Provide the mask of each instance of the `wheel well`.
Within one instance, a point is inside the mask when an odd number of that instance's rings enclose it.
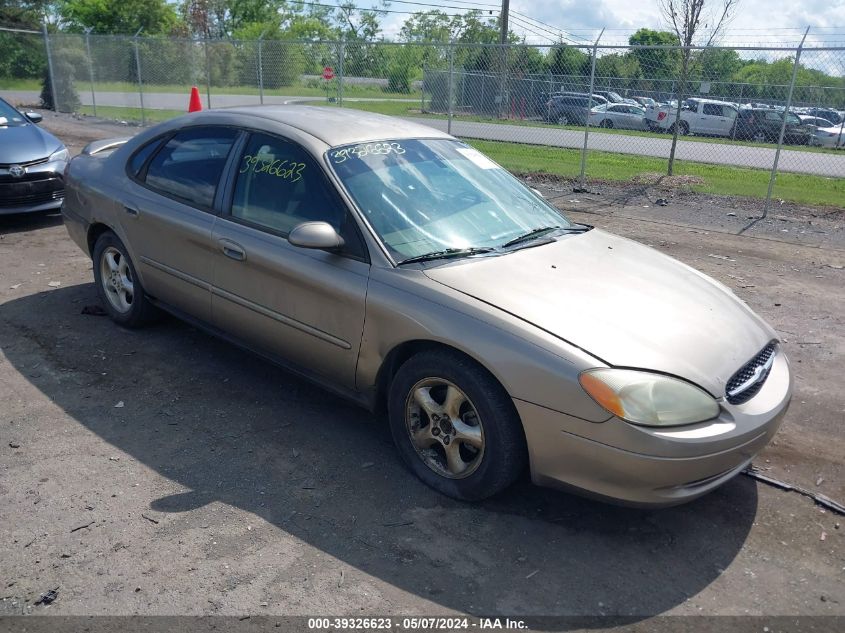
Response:
[[[403,343],[393,348],[387,355],[380,366],[376,380],[376,390],[374,404],[375,411],[380,414],[386,413],[387,407],[387,398],[393,378],[401,366],[413,356],[424,351],[435,350],[442,350],[460,354],[484,370],[504,389],[504,387],[491,371],[476,359],[464,352],[450,345],[430,340],[415,340]]]
[[[107,225],[100,223],[94,223],[89,227],[87,237],[87,242],[89,255],[93,256],[94,247],[97,241],[102,234],[111,230]]]

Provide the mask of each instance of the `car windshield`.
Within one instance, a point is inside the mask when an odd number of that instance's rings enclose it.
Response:
[[[397,261],[453,249],[468,251],[501,247],[516,238],[540,229],[571,228],[573,224],[559,211],[509,173],[475,149],[455,140],[405,139],[335,147],[327,151],[328,162],[375,232]]]
[[[7,103],[0,98],[0,126],[16,126],[26,124],[26,119],[17,110],[13,108]]]

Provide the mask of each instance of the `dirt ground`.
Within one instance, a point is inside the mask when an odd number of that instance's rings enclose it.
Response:
[[[27,614],[326,614],[617,615],[845,615],[845,520],[808,499],[741,476],[697,502],[663,511],[618,508],[521,483],[496,498],[476,505],[453,502],[426,488],[401,467],[382,421],[263,361],[170,318],[141,331],[127,331],[82,310],[97,303],[89,261],[68,238],[58,216],[0,218],[0,615]],[[574,194],[566,183],[533,177],[531,182],[577,219],[648,244],[711,275],[731,288],[781,334],[797,380],[794,400],[780,433],[754,463],[768,475],[845,502],[845,397],[842,384],[845,352],[845,218],[840,211],[777,206],[770,217],[737,236],[759,211],[754,205],[644,185],[614,187],[593,183],[590,193]],[[46,115],[44,123],[76,152],[91,139],[132,134],[137,129]],[[51,605],[34,604],[50,588],[58,591]]]

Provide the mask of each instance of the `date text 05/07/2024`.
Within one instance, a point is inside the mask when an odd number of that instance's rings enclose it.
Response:
[[[315,631],[361,630],[369,631],[378,630],[425,630],[438,631],[481,630],[528,630],[528,626],[523,620],[507,618],[476,618],[472,619],[465,617],[418,617],[401,618],[389,617],[338,617],[308,618],[308,630]]]

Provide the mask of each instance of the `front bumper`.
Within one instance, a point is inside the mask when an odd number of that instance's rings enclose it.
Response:
[[[592,423],[524,401],[515,400],[526,434],[533,481],[539,485],[568,488],[587,495],[629,505],[652,506],[668,506],[690,501],[718,487],[742,471],[774,436],[788,408],[792,390],[792,381],[786,356],[779,349],[769,376],[760,392],[745,404],[735,406],[721,401],[721,415],[714,420],[695,425],[664,429],[637,427],[614,417],[603,423]]]
[[[64,194],[64,183],[63,174],[67,161],[56,161],[48,162],[45,158],[43,162],[24,165],[25,172],[23,176],[13,177],[7,169],[0,169],[0,215],[54,211],[59,209],[62,205]]]

